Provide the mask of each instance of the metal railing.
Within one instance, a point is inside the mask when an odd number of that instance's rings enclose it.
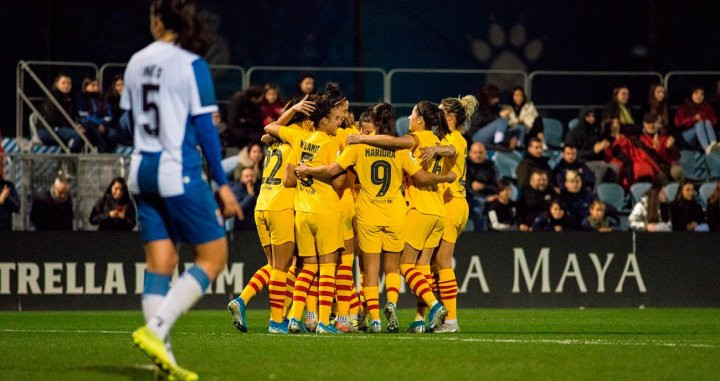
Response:
[[[467,93],[474,93],[479,88],[481,83],[487,82],[487,76],[501,76],[520,77],[518,83],[527,87],[528,83],[528,75],[524,71],[516,70],[495,70],[473,69],[453,69],[449,68],[431,69],[409,68],[398,68],[389,71],[385,80],[384,92],[385,94],[384,99],[386,103],[391,103],[396,107],[412,107],[413,103],[403,103],[393,102],[393,78],[400,74],[422,74],[449,75],[456,76],[460,75],[467,76],[472,76],[479,75],[484,76],[476,81],[471,83],[465,91]],[[457,94],[458,89],[455,87],[447,94]],[[441,92],[444,90],[438,90],[434,87],[433,92]],[[437,98],[437,94],[433,97]]]
[[[305,73],[311,73],[315,74],[319,72],[328,72],[342,74],[347,74],[351,73],[360,74],[364,73],[369,74],[379,74],[381,78],[379,89],[382,93],[387,74],[384,69],[372,67],[326,67],[304,66],[253,66],[247,70],[245,85],[246,88],[252,84],[252,78],[253,74],[264,71],[273,72],[290,72],[295,74],[294,79],[300,74]],[[349,99],[351,105],[358,106],[370,106],[376,102]],[[374,99],[384,99],[384,93],[379,97]]]
[[[673,101],[673,103],[679,103],[690,96],[689,92],[691,88],[701,83],[708,85],[711,83],[705,83],[705,81],[713,80],[712,89],[716,90],[718,81],[720,81],[720,71],[672,71],[665,74],[664,81],[668,96],[678,94],[682,95],[676,99],[668,99]],[[683,86],[681,81],[684,77],[686,81]],[[708,99],[710,94],[706,93],[706,100]],[[698,77],[702,78],[702,80],[698,81]],[[671,90],[676,90],[672,92]]]
[[[38,115],[38,119],[46,130],[66,153],[70,153],[69,147],[65,145],[47,121],[35,106],[32,101],[27,95],[25,91],[25,75],[27,74],[39,88],[83,141],[86,152],[97,152],[97,148],[90,142],[74,120],[60,104],[36,73],[31,69],[30,65],[90,67],[97,73],[97,65],[90,63],[64,62],[53,61],[19,61],[16,70],[16,137],[23,138],[24,116],[24,105],[28,106],[32,111]]]

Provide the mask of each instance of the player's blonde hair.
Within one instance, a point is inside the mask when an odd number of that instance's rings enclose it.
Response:
[[[466,95],[461,98],[446,98],[441,101],[445,113],[455,115],[456,119],[456,129],[462,131],[463,131],[477,108],[478,104],[478,100],[473,95]]]

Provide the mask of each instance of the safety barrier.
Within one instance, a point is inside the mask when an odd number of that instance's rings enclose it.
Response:
[[[720,80],[720,71],[671,71],[666,74],[664,78],[664,82],[667,89],[668,99],[668,104],[674,105],[679,104],[689,97],[691,89],[696,86],[702,86],[706,91],[705,97],[707,101],[713,95],[712,92],[717,92],[718,84]]]

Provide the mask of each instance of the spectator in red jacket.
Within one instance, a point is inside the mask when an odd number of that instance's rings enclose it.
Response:
[[[654,160],[659,166],[661,170],[661,177],[665,175],[665,179],[661,179],[660,184],[666,184],[670,178],[677,182],[682,182],[684,176],[682,167],[677,162],[680,156],[678,151],[675,146],[675,139],[670,135],[660,133],[662,122],[660,115],[653,113],[648,113],[644,115],[643,124],[643,133],[640,137],[641,146]]]
[[[693,148],[702,149],[708,154],[712,152],[720,152],[720,145],[718,145],[714,127],[717,123],[717,118],[715,113],[707,102],[705,102],[704,89],[697,87],[691,91],[691,97],[684,102],[678,109],[675,115],[675,125],[687,145]]]
[[[620,184],[627,189],[635,182],[642,181],[653,182],[660,171],[658,164],[654,161],[650,155],[637,145],[632,142],[632,140],[620,132],[621,126],[619,119],[614,118],[603,123],[604,134],[606,135],[608,140],[612,142],[610,147],[605,150],[606,159],[620,168]]]
[[[263,92],[263,99],[260,105],[262,120],[263,118],[263,125],[266,125],[278,119],[283,112],[284,104],[281,98],[280,89],[276,84],[270,83],[265,85]]]

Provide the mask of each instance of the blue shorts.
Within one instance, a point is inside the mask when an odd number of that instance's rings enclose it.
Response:
[[[165,239],[171,239],[176,243],[200,244],[209,242],[225,236],[224,222],[217,204],[207,183],[201,180],[197,180],[185,185],[185,194],[165,198],[153,193],[142,193],[135,196],[138,213],[138,219],[142,241],[147,242]]]

